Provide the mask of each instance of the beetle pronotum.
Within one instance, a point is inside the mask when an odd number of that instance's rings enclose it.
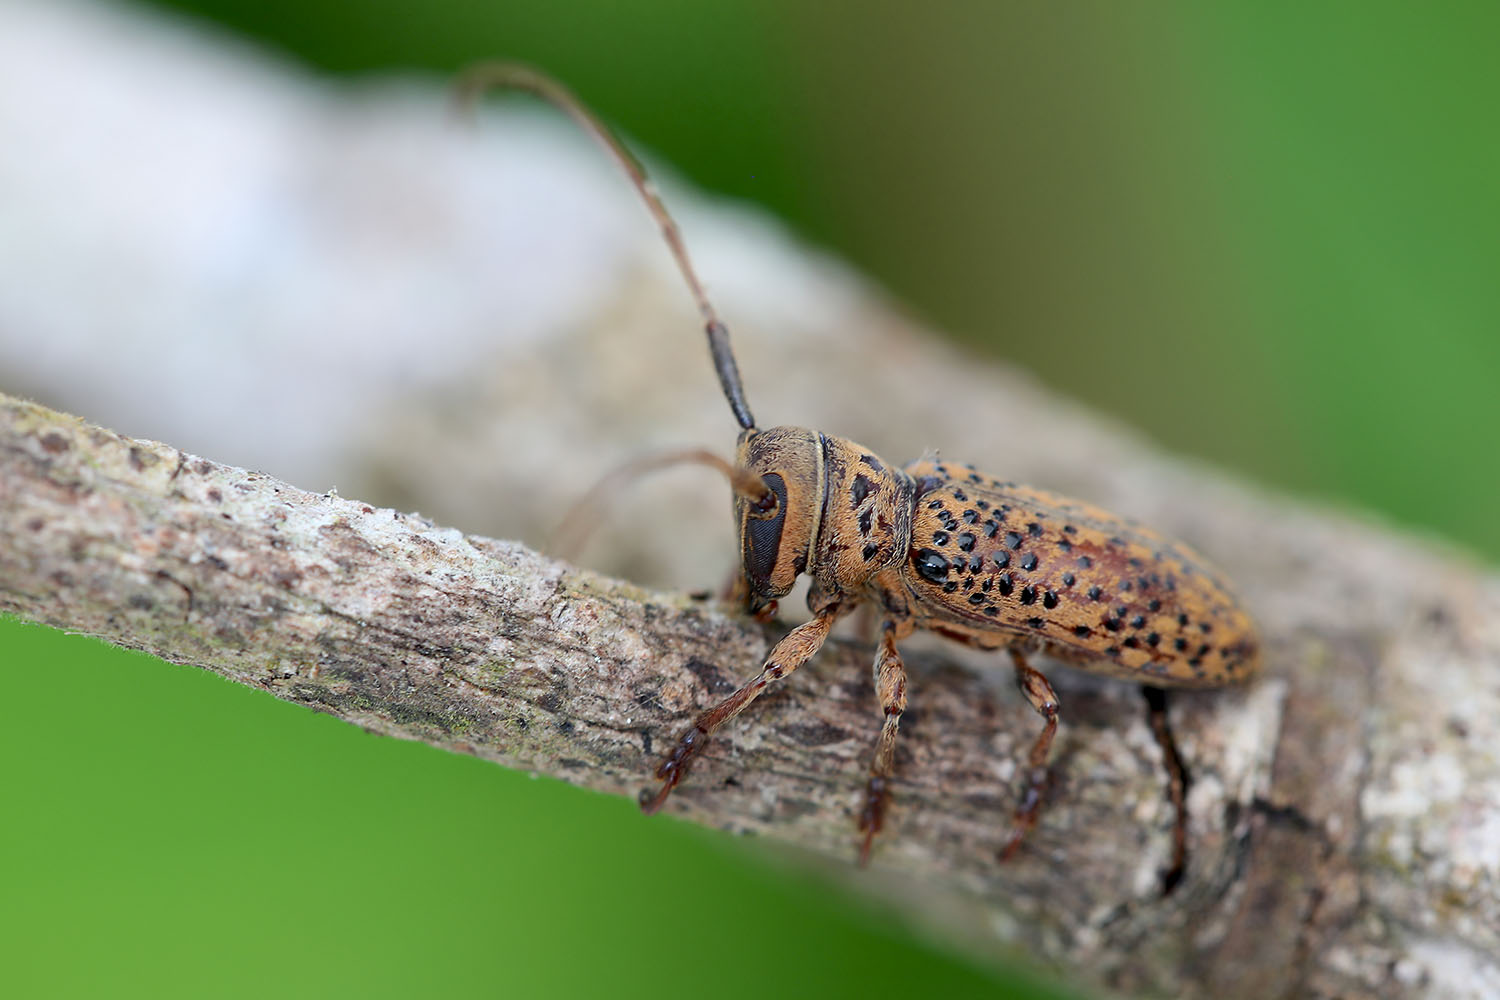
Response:
[[[733,463],[703,452],[685,452],[673,458],[714,465],[733,487],[741,550],[741,589],[747,610],[766,620],[804,572],[812,578],[807,600],[812,617],[779,640],[753,680],[698,716],[655,771],[660,787],[641,793],[645,812],[657,811],[717,731],[777,681],[807,662],[823,644],[835,622],[863,603],[876,607],[882,620],[873,671],[882,716],[858,822],[863,862],[887,814],[898,726],[907,701],[906,674],[896,643],[921,628],[982,649],[1007,650],[1022,694],[1044,721],[1029,754],[1022,794],[1001,856],[1011,856],[1037,819],[1059,714],[1058,698],[1045,676],[1032,666],[1027,655],[1038,650],[1087,670],[1147,684],[1154,728],[1163,745],[1178,815],[1173,866],[1165,875],[1168,890],[1181,874],[1184,857],[1183,769],[1166,731],[1160,687],[1212,687],[1247,681],[1258,669],[1258,643],[1252,624],[1225,580],[1191,549],[1086,503],[983,475],[970,466],[925,459],[897,468],[855,442],[799,427],[758,428],[750,411],[725,328],[699,281],[677,227],[639,163],[602,123],[561,84],[522,65],[491,62],[470,69],[460,81],[460,96],[467,104],[488,88],[527,90],[555,104],[600,141],[628,175],[660,227],[703,318],[714,369],[740,430]]]

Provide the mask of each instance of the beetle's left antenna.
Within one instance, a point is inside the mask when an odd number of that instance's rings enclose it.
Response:
[[[608,128],[562,84],[532,68],[518,63],[490,62],[472,66],[461,74],[455,87],[455,99],[460,110],[470,111],[485,92],[497,88],[522,90],[543,98],[563,111],[600,142],[630,178],[657,223],[701,312],[714,365],[724,393],[734,415],[743,429],[754,430],[755,424],[747,404],[738,368],[729,343],[727,330],[708,298],[694,270],[678,227],[664,205],[641,164]]]

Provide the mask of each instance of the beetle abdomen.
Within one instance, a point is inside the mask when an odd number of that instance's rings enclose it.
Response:
[[[1214,686],[1246,680],[1257,669],[1258,647],[1250,620],[1218,573],[1189,548],[1090,505],[1034,489],[991,479],[966,466],[923,460],[904,469],[918,483],[909,556],[901,574],[916,625],[980,647],[1000,647],[1028,635],[1091,670],[1173,686]]]

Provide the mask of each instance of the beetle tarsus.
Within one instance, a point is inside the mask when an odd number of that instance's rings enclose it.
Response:
[[[863,835],[857,862],[860,867],[865,867],[868,863],[874,839],[883,828],[885,811],[890,795],[886,780],[879,776],[872,776],[867,784],[863,807],[860,814],[859,829]]]
[[[685,775],[692,759],[708,745],[711,734],[701,725],[696,725],[682,736],[674,748],[656,769],[655,776],[663,782],[659,790],[644,789],[638,797],[643,814],[651,815],[658,811],[668,798],[671,792]]]

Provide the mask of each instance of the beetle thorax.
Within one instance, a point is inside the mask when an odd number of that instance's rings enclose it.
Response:
[[[856,443],[802,428],[779,427],[742,433],[736,462],[762,479],[777,499],[771,510],[759,510],[747,497],[736,496],[735,509],[740,532],[742,565],[753,609],[785,595],[803,571],[812,574],[819,591],[829,595],[859,590],[876,573],[903,560],[909,543],[913,486],[910,478]]]

